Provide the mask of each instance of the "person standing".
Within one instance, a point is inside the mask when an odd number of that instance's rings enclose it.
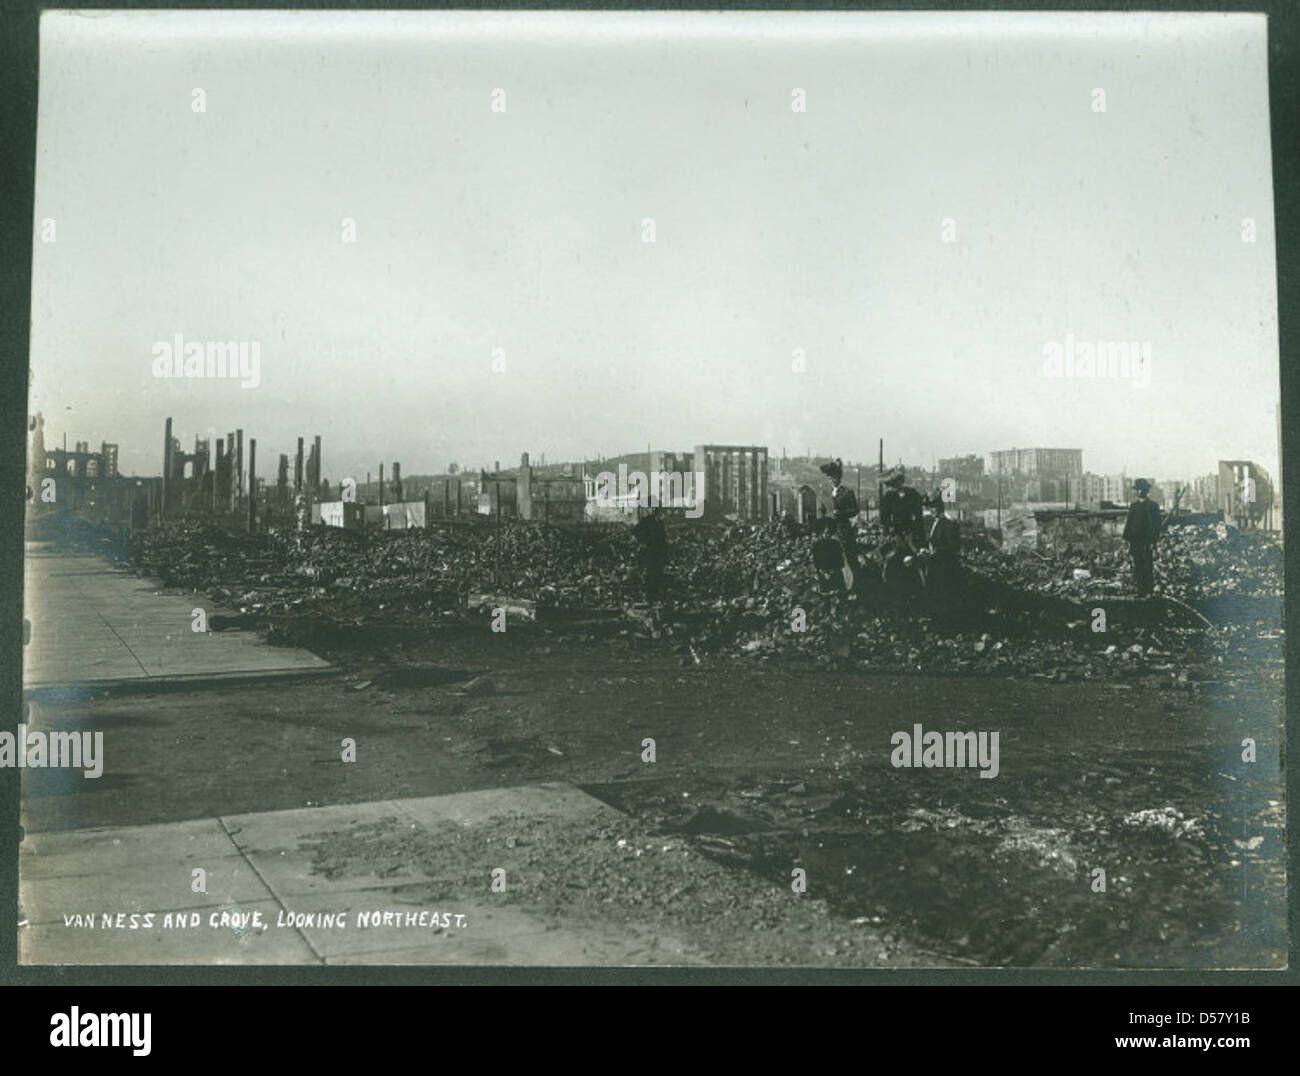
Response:
[[[820,466],[819,470],[832,480],[831,505],[831,514],[833,521],[833,532],[841,547],[846,570],[845,581],[846,589],[852,591],[858,568],[857,543],[853,523],[859,513],[858,503],[854,491],[843,484],[843,462],[838,458]]]
[[[914,572],[915,558],[924,545],[925,535],[923,524],[923,498],[915,488],[906,485],[905,471],[897,466],[886,475],[880,509],[880,520],[885,536],[881,549],[882,579],[885,583],[906,586],[920,581],[919,575]]]
[[[1140,477],[1133,483],[1139,497],[1129,507],[1122,539],[1128,543],[1133,563],[1136,590],[1139,597],[1149,596],[1154,591],[1154,552],[1161,525],[1161,512],[1159,506],[1149,499],[1150,482]]]
[[[641,545],[641,555],[645,586],[646,599],[650,604],[659,601],[663,592],[668,554],[667,534],[662,518],[662,508],[657,506],[634,526],[634,536]]]
[[[885,479],[886,488],[881,503],[881,522],[887,533],[905,545],[907,553],[913,555],[919,551],[925,539],[922,517],[924,500],[916,489],[906,485],[905,471],[896,467]]]
[[[934,516],[928,528],[926,546],[918,555],[925,567],[927,586],[947,590],[951,589],[961,579],[961,536],[959,524],[946,515],[946,508],[941,493],[936,492],[929,502]]]

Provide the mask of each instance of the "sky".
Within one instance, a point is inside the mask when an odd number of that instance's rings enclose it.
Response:
[[[398,459],[406,475],[518,461],[521,451],[553,461],[726,442],[874,461],[882,437],[887,459],[915,463],[1015,446],[1080,447],[1088,471],[1186,478],[1213,471],[1219,458],[1252,458],[1277,474],[1278,354],[1265,17],[1252,15],[668,13],[307,13],[179,12],[45,13],[42,32],[33,272],[31,409],[45,413],[47,443],[117,441],[123,473],[159,474],[166,416],[183,444],[238,428],[257,440],[261,474],[301,436],[322,435],[325,478],[360,477]],[[258,344],[260,382],[154,376],[155,344],[182,339]],[[1044,357],[1065,341],[1151,345],[1148,377],[1049,377]]]

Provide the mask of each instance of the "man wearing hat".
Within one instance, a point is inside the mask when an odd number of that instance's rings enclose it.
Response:
[[[1154,591],[1154,552],[1161,525],[1161,511],[1158,505],[1149,499],[1150,482],[1140,477],[1133,484],[1139,498],[1129,506],[1123,537],[1128,544],[1133,561],[1136,589],[1139,597],[1146,597]]]
[[[934,513],[928,528],[925,547],[915,557],[926,570],[926,587],[933,587],[943,591],[951,590],[961,579],[961,536],[959,523],[946,516],[946,507],[940,492],[924,502]]]
[[[831,508],[834,524],[834,533],[841,546],[847,571],[845,578],[846,588],[851,590],[858,568],[856,537],[853,527],[853,521],[860,512],[855,492],[843,484],[843,461],[837,458],[820,466],[819,470],[832,480]]]
[[[881,523],[888,534],[901,541],[905,548],[904,552],[914,555],[923,545],[925,538],[922,518],[924,500],[916,489],[905,484],[905,471],[900,467],[895,467],[885,478],[886,489],[883,494],[880,513]]]
[[[666,567],[668,559],[668,544],[666,531],[662,518],[662,507],[655,505],[649,514],[639,520],[633,529],[633,535],[641,545],[641,557],[646,599],[651,604],[660,601],[664,588]]]

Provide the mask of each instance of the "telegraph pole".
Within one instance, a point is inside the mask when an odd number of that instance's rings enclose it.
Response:
[[[879,443],[878,476],[878,497],[877,504],[878,512],[883,501],[883,475],[884,471],[883,460],[883,438],[880,438]]]

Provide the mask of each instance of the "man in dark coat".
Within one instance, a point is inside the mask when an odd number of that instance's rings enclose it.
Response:
[[[831,504],[834,534],[840,544],[848,574],[845,578],[846,588],[851,590],[859,567],[856,536],[852,523],[860,511],[855,493],[843,484],[843,463],[838,458],[820,466],[819,470],[832,480]]]
[[[941,493],[937,493],[927,502],[934,514],[928,529],[925,546],[918,555],[918,560],[925,566],[927,586],[947,590],[959,581],[961,576],[961,536],[959,524],[946,515],[946,509]]]
[[[1139,496],[1129,507],[1123,537],[1129,546],[1133,562],[1136,588],[1139,598],[1148,596],[1154,591],[1154,552],[1161,525],[1161,512],[1159,506],[1148,498],[1150,484],[1146,479],[1138,478],[1133,485]]]
[[[925,538],[922,520],[923,498],[916,489],[905,484],[905,472],[900,468],[895,468],[885,480],[885,489],[881,503],[880,521],[887,533],[904,544],[908,554],[916,554],[924,543]]]
[[[635,525],[633,534],[641,545],[641,558],[644,575],[646,600],[651,603],[657,602],[662,594],[668,554],[667,534],[661,517],[662,509],[656,506]]]

